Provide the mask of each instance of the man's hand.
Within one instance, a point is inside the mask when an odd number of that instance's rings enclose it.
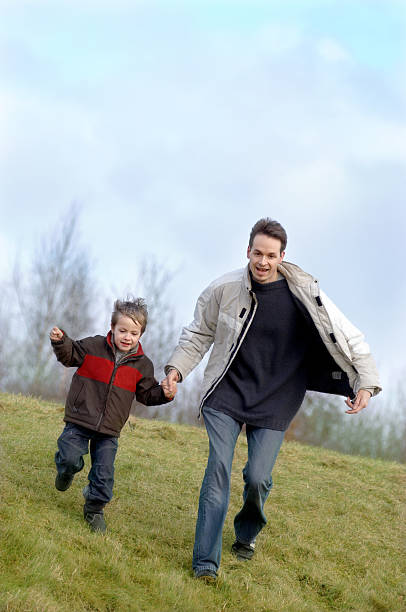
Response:
[[[352,403],[349,397],[344,401],[350,409],[345,411],[348,414],[355,414],[359,412],[367,406],[369,401],[371,397],[371,393],[364,389],[360,389],[357,394],[355,399]]]
[[[173,399],[176,394],[177,390],[177,386],[175,381],[173,384],[169,385],[167,378],[166,378],[162,380],[161,384],[164,394],[167,399]]]
[[[62,339],[63,337],[63,332],[57,327],[53,327],[50,333],[50,339],[53,341],[58,341]]]
[[[178,371],[174,368],[168,372],[166,377],[161,384],[165,394],[168,398],[172,399],[175,395],[177,391],[177,383],[180,379]],[[169,395],[166,394],[165,389],[166,389]]]

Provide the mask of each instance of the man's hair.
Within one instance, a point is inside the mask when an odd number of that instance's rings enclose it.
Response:
[[[264,234],[270,237],[275,238],[280,240],[281,244],[281,252],[285,251],[287,243],[287,235],[285,229],[276,221],[268,217],[259,219],[252,228],[249,239],[249,247],[252,247],[254,239],[257,234]]]
[[[144,332],[147,324],[148,316],[147,304],[143,298],[133,298],[132,296],[128,296],[126,300],[121,300],[117,299],[114,303],[114,308],[111,319],[111,325],[115,326],[120,316],[124,316],[128,317],[141,325],[141,333]]]

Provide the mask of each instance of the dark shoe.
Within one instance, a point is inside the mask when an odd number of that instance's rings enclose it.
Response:
[[[246,561],[247,560],[251,560],[254,554],[255,550],[255,541],[250,544],[245,544],[236,540],[233,544],[231,549],[232,553],[236,556],[238,560]]]
[[[208,570],[203,570],[195,572],[195,578],[203,581],[207,583],[215,583],[217,580],[217,575],[215,571],[207,569]]]
[[[72,475],[66,475],[68,474],[61,475],[57,474],[55,481],[55,486],[57,490],[61,491],[65,491],[71,486],[74,476]]]
[[[84,518],[90,527],[91,531],[95,532],[106,533],[106,524],[104,518],[103,512],[96,513],[92,513],[84,510]]]

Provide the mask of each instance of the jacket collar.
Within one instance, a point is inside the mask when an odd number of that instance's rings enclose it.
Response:
[[[252,291],[252,286],[251,277],[249,271],[249,263],[244,269],[243,275],[243,279],[244,285],[249,293],[250,292]]]
[[[300,267],[295,264],[287,262],[283,262],[278,265],[278,271],[287,281],[299,286],[308,286],[311,282],[315,280],[313,276],[303,271]],[[243,275],[243,282],[248,292],[252,292],[252,284],[249,264],[244,268]]]
[[[315,279],[312,275],[305,272],[297,265],[289,262],[282,261],[278,266],[278,271],[285,277],[288,282],[298,286],[309,286]]]

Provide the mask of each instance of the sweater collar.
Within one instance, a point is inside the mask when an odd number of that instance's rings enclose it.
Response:
[[[250,271],[249,264],[245,267],[244,272],[244,283],[248,292],[254,291],[253,286],[253,279]],[[277,281],[281,280],[286,277],[283,270],[278,265],[278,276]]]

